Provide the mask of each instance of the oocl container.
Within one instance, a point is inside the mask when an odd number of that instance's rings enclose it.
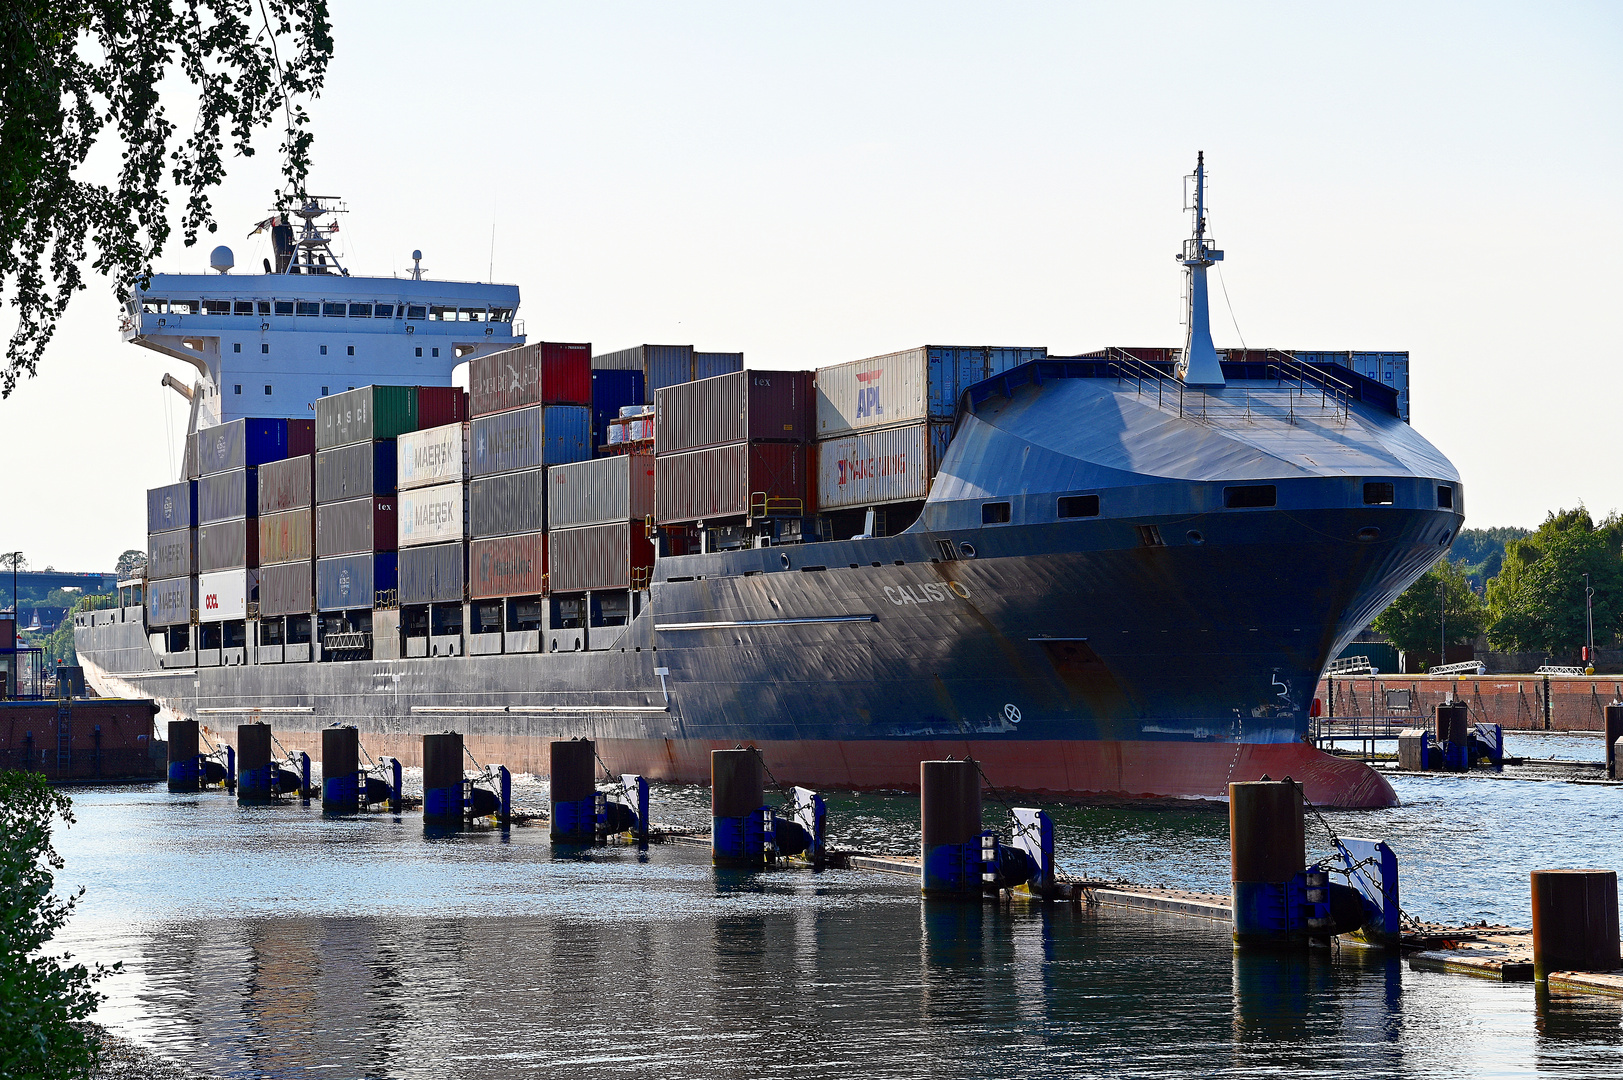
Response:
[[[468,554],[469,598],[482,599],[514,596],[541,595],[545,590],[547,533],[538,533],[470,541]]]
[[[399,552],[398,569],[399,604],[406,605],[461,602],[466,596],[466,580],[467,546],[461,542],[405,548]]]
[[[199,525],[249,516],[257,509],[257,469],[249,468],[231,472],[219,473],[202,477],[198,482],[197,520]]]
[[[257,567],[259,560],[259,531],[256,519],[238,518],[200,526],[197,532],[197,570],[202,574],[228,570]]]
[[[398,564],[395,552],[379,552],[318,559],[316,563],[316,599],[318,609],[322,611],[367,609],[373,607],[380,595],[391,597],[396,593]]]
[[[259,514],[270,514],[293,509],[311,507],[314,501],[313,455],[307,454],[260,466],[258,478],[257,507]]]
[[[642,522],[619,523],[558,530],[548,533],[549,587],[550,593],[627,589],[646,580],[646,572],[653,564],[653,549]]]
[[[469,475],[474,477],[589,459],[592,455],[589,434],[590,410],[583,406],[553,405],[530,407],[477,418],[469,424]]]
[[[500,474],[473,480],[469,485],[469,535],[473,537],[491,537],[530,532],[539,532],[545,528],[545,488],[544,469],[531,469],[526,471]]]
[[[183,528],[165,532],[149,534],[146,573],[149,578],[161,579],[187,576],[196,572],[196,530]]]
[[[927,346],[822,368],[816,370],[817,439],[853,431],[930,419],[951,420],[956,414],[958,396],[969,386],[999,372],[1047,355],[1046,349],[1031,347],[969,347]]]
[[[393,551],[397,546],[396,498],[371,496],[344,502],[318,505],[316,509],[316,553],[318,557],[379,551]]]
[[[198,618],[201,623],[241,619],[246,618],[249,602],[258,602],[259,573],[257,569],[234,569],[198,575]]]
[[[398,495],[398,543],[401,548],[462,540],[466,533],[467,503],[465,486],[459,481],[432,487],[411,489]]]
[[[268,418],[245,418],[195,432],[193,438],[198,466],[201,475],[240,470],[287,458],[289,452],[288,420]]]
[[[309,560],[314,558],[313,509],[305,508],[261,516],[258,521],[260,563],[265,564]]]
[[[315,456],[315,499],[318,504],[342,501],[368,495],[393,495],[396,489],[397,445],[394,439],[387,439],[319,451]]]
[[[845,509],[925,499],[953,432],[951,423],[925,422],[849,435],[817,443],[817,509],[822,510]]]
[[[316,449],[323,450],[354,443],[394,438],[417,428],[417,388],[412,386],[379,386],[373,385],[324,397],[316,400]]]
[[[157,533],[195,526],[197,518],[197,481],[189,480],[148,490],[147,497],[147,521],[149,533]]]
[[[312,613],[314,609],[314,562],[307,560],[262,566],[260,570],[259,595],[259,609],[261,618]]]
[[[640,521],[653,513],[654,475],[655,464],[652,455],[635,453],[554,467],[546,473],[547,527],[554,530],[617,522]]]
[[[469,364],[470,416],[477,417],[537,404],[565,404],[588,405],[592,402],[591,347],[589,343],[536,342],[501,352],[476,357]]]
[[[403,490],[465,479],[467,472],[467,424],[459,422],[426,429],[400,436],[397,441],[396,475],[398,488]]]
[[[796,371],[742,371],[658,389],[654,393],[654,413],[657,454],[675,453],[749,440],[774,441],[799,441],[807,439],[811,401],[811,373]]]
[[[757,516],[803,514],[806,506],[807,454],[805,443],[742,443],[721,447],[656,457],[655,518],[661,524],[680,524]]]
[[[145,591],[146,621],[149,626],[189,625],[196,609],[197,591],[197,577],[185,577],[163,580],[149,580]]]

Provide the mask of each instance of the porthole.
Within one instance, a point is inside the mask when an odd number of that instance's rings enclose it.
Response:
[[[783,568],[787,570],[790,566],[790,559],[788,553],[780,553],[780,561]]]
[[[967,542],[960,542],[959,547],[964,558],[970,559],[975,558],[977,553],[975,547],[971,544]]]
[[[1199,545],[1204,543],[1204,535],[1198,530],[1189,530],[1186,535],[1188,539],[1192,544]]]
[[[1379,538],[1381,531],[1378,527],[1366,527],[1357,531],[1356,539],[1361,542],[1372,542]]]

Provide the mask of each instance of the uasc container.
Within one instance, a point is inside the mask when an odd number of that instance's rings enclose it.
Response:
[[[417,388],[412,386],[367,386],[317,399],[316,404],[316,434],[317,450],[328,449],[353,443],[395,438],[417,428]]]
[[[475,537],[490,537],[540,531],[545,528],[545,487],[544,470],[533,469],[521,472],[505,473],[473,480],[469,485],[469,535]]]
[[[400,436],[397,441],[397,462],[396,469],[397,487],[402,490],[465,479],[467,474],[467,424],[459,422],[426,429]]]
[[[201,430],[192,434],[200,475],[242,470],[286,458],[289,454],[289,429],[287,420],[270,418],[245,418]]]
[[[653,549],[642,522],[619,523],[558,530],[549,533],[549,588],[552,593],[626,589],[646,582],[648,569],[653,565]]]
[[[165,532],[149,534],[146,573],[149,578],[156,579],[182,577],[196,572],[196,533],[193,529],[182,528]]]
[[[472,600],[516,596],[541,595],[545,590],[547,533],[538,533],[470,541],[468,554],[469,595]]]
[[[147,521],[149,533],[157,533],[195,526],[197,518],[197,480],[189,480],[148,490],[147,500]]]
[[[342,501],[368,495],[392,495],[396,489],[397,448],[395,440],[388,439],[319,451],[315,457],[315,495],[317,504]]]
[[[796,441],[807,439],[810,407],[811,373],[795,371],[741,371],[658,389],[654,393],[654,415],[658,454],[674,453],[749,440]]]
[[[396,595],[398,563],[394,551],[317,559],[316,565],[316,597],[318,609],[322,611],[349,610],[372,608],[380,598],[392,598]]]
[[[654,458],[646,453],[634,453],[553,467],[546,474],[548,528],[553,530],[644,519],[653,513]]]
[[[258,477],[257,507],[260,514],[270,514],[293,509],[311,507],[314,501],[313,455],[306,454],[260,466]]]
[[[476,357],[469,364],[470,415],[476,417],[537,404],[565,404],[588,405],[592,402],[591,347],[589,343],[536,342],[501,352]]]
[[[198,482],[197,520],[200,525],[249,516],[257,509],[257,469],[249,468],[231,472],[219,473],[202,477]]]
[[[469,475],[474,477],[583,460],[592,457],[589,434],[590,410],[583,406],[554,405],[530,407],[481,417],[470,422]]]
[[[953,433],[950,422],[922,422],[899,427],[874,430],[822,441],[817,444],[817,509],[827,511],[925,499]]]
[[[393,551],[397,546],[397,525],[396,500],[394,496],[381,497],[371,496],[339,503],[320,505],[316,508],[316,555],[321,556],[352,554],[377,551]]]
[[[655,516],[659,524],[679,524],[749,517],[803,514],[806,506],[807,456],[805,443],[741,443],[715,448],[656,457]]]
[[[265,564],[309,560],[314,558],[313,510],[309,507],[261,516],[258,521],[260,563]]]
[[[259,573],[257,569],[235,569],[201,574],[198,579],[199,621],[203,623],[242,619],[246,617],[249,604],[258,602]]]
[[[147,625],[154,627],[189,625],[196,609],[197,591],[197,577],[185,577],[162,580],[149,580],[145,592]]]
[[[461,542],[404,548],[399,552],[398,575],[399,601],[400,605],[414,605],[461,602],[466,596],[466,576],[467,546]]]
[[[198,572],[206,574],[219,571],[257,567],[259,560],[259,531],[256,519],[238,518],[200,526],[197,532],[197,554]]]
[[[411,489],[400,493],[398,497],[398,543],[401,548],[462,540],[466,533],[466,487],[458,481],[432,487]]]
[[[314,562],[307,560],[262,566],[260,570],[259,597],[259,610],[262,618],[311,613],[314,609]]]

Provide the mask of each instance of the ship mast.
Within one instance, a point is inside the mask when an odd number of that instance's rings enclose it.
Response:
[[[1204,199],[1204,155],[1202,150],[1198,154],[1196,171],[1187,180],[1193,180],[1193,203],[1184,207],[1193,211],[1193,237],[1185,241],[1181,252],[1176,256],[1186,269],[1188,276],[1187,336],[1182,356],[1178,365],[1178,375],[1187,386],[1222,387],[1225,381],[1210,332],[1207,275],[1207,268],[1223,259],[1223,252],[1210,246],[1206,232],[1207,226]]]

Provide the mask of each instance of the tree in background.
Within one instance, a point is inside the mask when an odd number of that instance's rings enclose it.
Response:
[[[1460,531],[1448,550],[1447,557],[1451,562],[1462,564],[1473,588],[1482,590],[1486,582],[1500,572],[1507,543],[1528,537],[1533,530],[1512,526],[1481,529],[1465,529]]]
[[[256,130],[280,121],[287,190],[275,196],[279,208],[301,192],[310,167],[308,117],[297,99],[319,94],[333,49],[326,0],[186,0],[8,0],[0,26],[0,298],[15,308],[17,321],[0,375],[0,397],[9,396],[20,378],[34,374],[72,295],[84,288],[82,262],[113,279],[120,302],[133,284],[147,276],[170,235],[169,199],[163,188],[165,173],[188,196],[181,224],[186,245],[195,245],[200,230],[216,231],[209,192],[224,178],[223,151],[251,157]],[[196,110],[183,137],[163,109],[158,88],[167,76],[196,97]],[[105,142],[121,158],[116,184],[95,184],[81,175],[92,149]]]
[[[1430,653],[1437,650],[1443,631],[1451,644],[1473,641],[1483,630],[1488,610],[1482,599],[1471,588],[1464,568],[1445,559],[1439,561],[1375,619],[1372,628],[1405,652]]]
[[[116,593],[84,595],[74,602],[67,614],[50,634],[38,636],[35,644],[41,648],[44,661],[49,666],[60,664],[74,665],[78,663],[73,633],[75,613],[106,609],[116,606],[118,598]]]
[[[137,569],[146,567],[147,555],[145,551],[138,549],[127,549],[119,557],[116,564],[115,571],[119,578],[125,578],[131,576]]]
[[[1611,644],[1617,638],[1623,616],[1623,520],[1614,515],[1596,524],[1585,508],[1552,512],[1531,536],[1508,544],[1501,573],[1487,583],[1490,646],[1503,651],[1574,652],[1587,641],[1584,573],[1589,573],[1593,596],[1594,633],[1597,644]]]

